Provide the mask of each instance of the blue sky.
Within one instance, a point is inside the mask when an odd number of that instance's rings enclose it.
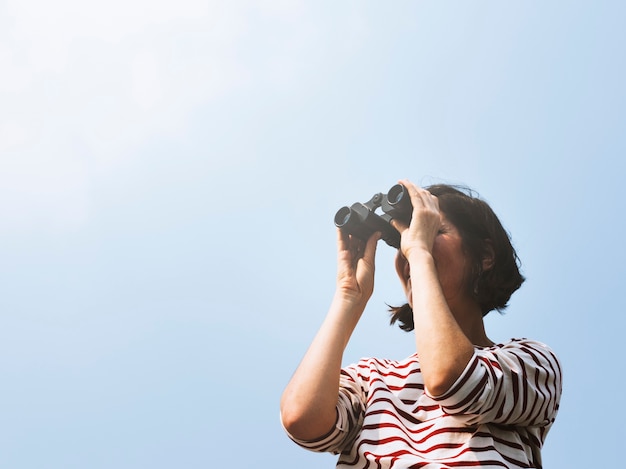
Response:
[[[305,452],[286,439],[278,420],[279,396],[324,316],[334,289],[335,251],[334,212],[343,205],[366,200],[406,177],[422,185],[444,182],[468,184],[492,205],[511,234],[528,279],[503,316],[493,312],[486,320],[490,338],[530,337],[550,344],[562,359],[565,377],[561,411],[544,448],[545,468],[618,467],[625,414],[619,402],[624,366],[617,355],[625,323],[621,298],[626,270],[622,219],[626,108],[625,9],[621,2],[463,2],[283,1],[111,0],[104,2],[9,0],[0,2],[0,358],[2,417],[0,427],[0,467],[7,469],[333,467],[335,457]],[[379,245],[376,290],[345,354],[346,363],[368,355],[402,358],[413,352],[412,336],[389,326],[385,303],[402,303],[402,292],[392,269],[393,249]]]

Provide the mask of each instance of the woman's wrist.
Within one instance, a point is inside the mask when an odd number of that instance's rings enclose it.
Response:
[[[431,251],[424,247],[416,247],[409,250],[404,254],[410,266],[429,263],[434,263],[434,259]]]
[[[335,292],[332,303],[333,307],[339,310],[351,313],[361,314],[365,308],[370,296],[364,297],[364,295],[359,293],[347,292],[339,288]]]

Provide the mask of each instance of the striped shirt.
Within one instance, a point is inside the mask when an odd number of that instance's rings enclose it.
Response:
[[[337,468],[377,469],[424,468],[542,468],[540,449],[558,411],[562,387],[560,365],[554,353],[544,344],[526,339],[513,339],[509,343],[476,349],[464,372],[445,394],[433,397],[425,390],[417,353],[402,361],[368,358],[343,369],[341,373],[336,425],[330,433],[314,441],[293,440],[309,450],[340,453]]]

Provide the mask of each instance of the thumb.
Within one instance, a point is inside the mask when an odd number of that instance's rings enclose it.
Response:
[[[376,250],[377,246],[377,242],[380,240],[382,235],[381,232],[376,232],[371,235],[366,244],[363,257],[370,259],[374,257]]]

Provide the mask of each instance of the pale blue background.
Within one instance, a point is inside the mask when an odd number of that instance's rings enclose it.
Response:
[[[0,465],[1,469],[245,468],[331,468],[336,457],[305,452],[289,441],[278,424],[278,397],[327,311],[334,287],[335,234],[331,218],[340,206],[363,200],[406,177],[421,184],[444,182],[468,184],[489,201],[513,236],[528,279],[505,315],[491,314],[486,323],[492,340],[525,336],[548,342],[561,356],[566,378],[561,412],[544,448],[545,469],[620,467],[623,461],[624,419],[622,346],[624,342],[624,164],[626,108],[626,9],[624,2],[503,1],[281,1],[9,0],[0,2]],[[389,326],[385,303],[399,304],[403,297],[392,267],[393,249],[379,245],[376,291],[345,355],[346,363],[367,355],[401,358],[413,352],[412,336]]]

